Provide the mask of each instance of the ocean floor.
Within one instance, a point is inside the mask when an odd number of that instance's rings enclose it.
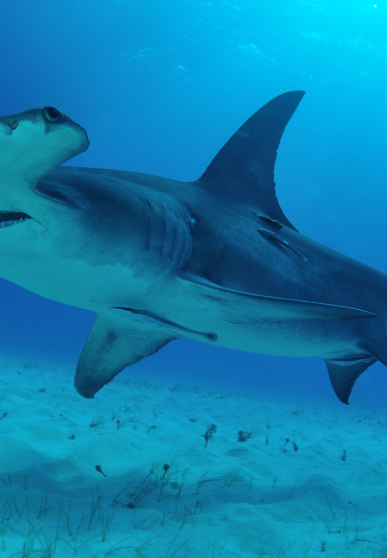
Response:
[[[119,376],[91,400],[82,399],[74,390],[71,370],[55,366],[47,367],[4,360],[0,364],[0,557],[43,558],[63,557],[94,558],[181,558],[316,557],[387,557],[387,412],[379,409],[365,409],[263,397],[236,397],[173,385],[160,385]]]

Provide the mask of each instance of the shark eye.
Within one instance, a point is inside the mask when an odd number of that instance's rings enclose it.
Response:
[[[62,117],[62,112],[57,109],[53,107],[44,107],[43,110],[48,121],[52,122],[56,122],[57,121]]]

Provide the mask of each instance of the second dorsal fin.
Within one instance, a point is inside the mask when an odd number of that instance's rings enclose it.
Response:
[[[224,196],[231,194],[232,198],[239,197],[254,204],[258,204],[268,217],[275,219],[294,229],[283,213],[278,202],[275,191],[274,168],[278,148],[282,135],[287,124],[305,93],[304,91],[293,91],[282,94],[271,100],[246,121],[221,149],[212,161],[198,182]]]

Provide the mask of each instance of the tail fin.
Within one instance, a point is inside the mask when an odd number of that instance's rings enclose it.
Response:
[[[354,385],[358,377],[370,366],[378,360],[387,367],[387,340],[384,335],[382,340],[377,341],[375,338],[361,345],[365,353],[364,355],[352,360],[337,360],[325,361],[327,366],[331,382],[335,392],[338,397],[343,403],[348,404],[348,400]]]
[[[365,357],[355,360],[339,360],[325,361],[327,366],[332,386],[337,396],[343,403],[348,405],[349,397],[353,387],[358,377],[370,366],[375,363],[378,359],[372,356],[363,356]]]

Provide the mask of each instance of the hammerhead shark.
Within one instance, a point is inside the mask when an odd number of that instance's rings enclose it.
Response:
[[[95,321],[77,365],[74,386],[83,397],[91,398],[123,369],[158,351],[169,342],[183,337],[238,350],[282,356],[318,356],[325,360],[333,387],[339,399],[346,404],[357,377],[378,359],[387,366],[387,275],[332,250],[300,234],[282,212],[275,193],[274,170],[277,151],[284,130],[305,92],[293,91],[275,97],[249,118],[222,148],[199,179],[188,183],[129,171],[59,166],[90,146],[86,131],[55,107],[43,107],[0,118],[0,276],[44,297],[95,312]]]

